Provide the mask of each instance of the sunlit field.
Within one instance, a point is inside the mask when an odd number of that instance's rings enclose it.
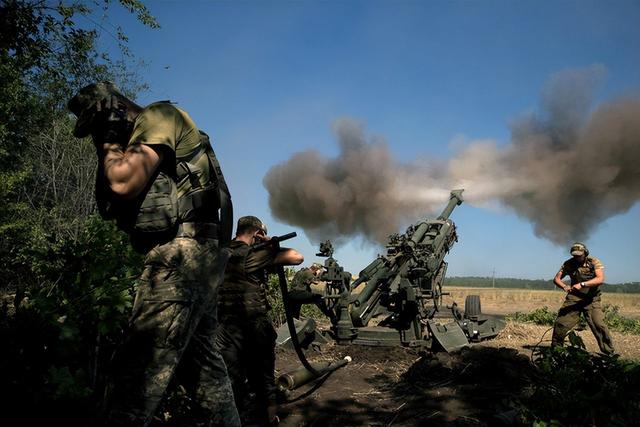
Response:
[[[551,310],[558,310],[564,300],[564,292],[558,289],[553,291],[520,289],[507,289],[456,287],[445,287],[443,291],[451,294],[444,297],[444,303],[449,306],[455,301],[459,307],[464,308],[464,300],[467,295],[479,295],[481,299],[482,311],[488,314],[507,314],[517,312],[528,312],[546,306]],[[633,318],[640,318],[640,294],[602,293],[602,303],[618,306],[620,315]]]

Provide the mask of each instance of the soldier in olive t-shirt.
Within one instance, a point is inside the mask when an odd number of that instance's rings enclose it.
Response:
[[[193,398],[192,425],[240,426],[240,421],[233,399],[231,386],[222,357],[215,347],[217,291],[226,261],[220,250],[220,230],[228,228],[219,217],[224,179],[212,167],[217,165],[208,141],[185,112],[168,103],[155,103],[143,108],[129,100],[110,82],[101,82],[84,87],[69,102],[68,107],[78,118],[74,131],[76,137],[91,136],[98,155],[96,197],[101,215],[106,219],[115,219],[120,227],[129,234],[136,249],[146,254],[126,337],[116,353],[107,387],[106,412],[99,422],[110,427],[123,426],[130,427],[150,425],[179,363],[194,374],[188,389]],[[178,197],[173,199],[158,191],[152,190],[161,179],[166,190],[178,187]],[[137,228],[140,223],[164,229],[158,233]],[[160,198],[171,201],[162,205],[154,202]],[[166,217],[176,221],[162,221]]]
[[[570,252],[573,257],[563,263],[554,279],[554,283],[567,293],[565,301],[559,311],[554,327],[552,339],[552,346],[561,345],[567,333],[578,323],[580,313],[583,313],[590,328],[595,337],[601,352],[606,353],[613,353],[614,349],[612,339],[609,331],[605,324],[602,307],[600,286],[604,283],[604,266],[600,260],[589,255],[589,251],[584,244],[577,242],[572,245]],[[571,280],[570,285],[566,284],[561,279],[568,275]]]

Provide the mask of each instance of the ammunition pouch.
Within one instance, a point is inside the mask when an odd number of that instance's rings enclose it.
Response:
[[[193,162],[184,160],[178,159],[176,170],[177,208],[179,215],[180,222],[198,222],[213,223],[219,221],[220,200],[218,183],[210,169],[211,176],[208,184],[203,186],[199,181],[203,173],[202,169]],[[194,156],[196,161],[199,156],[205,156],[207,151],[203,148]]]
[[[105,220],[115,219],[119,228],[130,235],[132,246],[140,252],[146,252],[155,245],[164,243],[175,237],[200,237],[218,239],[230,235],[231,223],[225,217],[225,224],[220,224],[220,211],[224,204],[221,195],[223,189],[228,196],[228,191],[222,172],[209,143],[209,137],[201,131],[201,148],[185,158],[176,158],[175,176],[171,176],[165,172],[159,172],[137,199],[132,201],[119,200],[102,182],[96,182],[96,198],[100,214]],[[201,185],[201,178],[204,172],[198,164],[208,163],[209,171],[209,178],[206,185]],[[229,212],[231,206],[229,201],[229,205],[225,212]]]
[[[159,173],[142,200],[134,221],[131,231],[132,234],[146,235],[163,234],[175,230],[178,214],[178,199],[176,187],[174,180],[164,173]]]
[[[167,174],[160,172],[151,182],[142,195],[134,200],[121,200],[115,197],[105,184],[97,181],[96,188],[96,199],[100,216],[106,220],[116,219],[117,227],[126,232],[144,235],[171,231],[175,229],[178,215],[177,208],[177,194],[174,181]]]

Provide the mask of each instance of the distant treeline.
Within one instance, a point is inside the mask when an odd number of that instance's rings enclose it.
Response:
[[[464,287],[510,288],[521,289],[550,290],[557,289],[550,278],[547,280],[537,279],[496,278],[488,277],[454,277],[445,278],[445,286]],[[606,283],[602,288],[602,292],[629,293],[640,293],[640,282],[631,282],[627,283],[615,284]]]

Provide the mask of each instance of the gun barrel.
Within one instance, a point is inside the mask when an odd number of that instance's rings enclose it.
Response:
[[[371,263],[363,270],[359,273],[359,277],[352,285],[352,289],[354,289],[363,282],[367,282],[367,284],[363,290],[359,293],[357,298],[354,302],[356,308],[369,299],[369,298],[375,290],[377,286],[377,280],[370,280],[376,277],[376,275],[384,266],[384,261],[378,257],[376,260]]]
[[[447,220],[456,206],[460,205],[463,201],[462,195],[463,189],[451,191],[450,196],[449,202],[440,215],[437,219],[441,221]],[[419,244],[423,239],[426,233],[430,226],[430,222],[426,221],[420,223],[415,230],[410,240],[413,245]]]
[[[451,191],[449,201],[447,205],[442,212],[438,218],[440,220],[444,220],[449,218],[452,212],[456,206],[460,205],[463,201],[462,192],[465,190],[461,189]]]

